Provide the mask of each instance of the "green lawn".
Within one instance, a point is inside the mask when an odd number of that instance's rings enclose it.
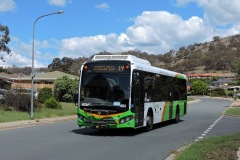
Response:
[[[225,111],[225,114],[233,116],[239,116],[240,118],[240,107],[232,107],[228,109]]]
[[[63,116],[72,115],[76,115],[77,113],[77,106],[74,105],[74,103],[62,103],[62,109],[60,110],[54,109],[44,108],[40,111],[35,111],[34,114],[34,119],[38,119],[52,117]],[[0,123],[3,122],[7,122],[21,120],[29,120],[31,119],[30,115],[26,112],[12,111],[4,111],[4,110],[0,108]]]
[[[237,134],[225,136],[213,137],[207,138],[197,142],[192,145],[184,150],[185,151],[180,152],[175,160],[222,160],[224,159],[233,160],[237,159],[237,152],[239,148],[240,144],[240,133],[237,133]]]

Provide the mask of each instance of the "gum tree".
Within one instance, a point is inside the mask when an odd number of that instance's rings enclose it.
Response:
[[[0,52],[7,52],[5,53],[10,54],[11,52],[11,51],[7,46],[7,45],[10,41],[9,30],[8,26],[5,26],[0,24]],[[2,55],[0,58],[3,62],[4,60],[3,56]]]

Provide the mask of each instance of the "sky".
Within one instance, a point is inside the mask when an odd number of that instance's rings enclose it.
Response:
[[[11,57],[4,52],[0,52],[6,62],[0,61],[0,66],[11,66],[23,67],[32,65],[32,43],[34,34],[34,67],[46,67],[50,64],[54,58],[71,57],[69,58],[89,57],[94,54],[105,51],[114,53],[135,50],[152,54],[163,54],[173,49],[177,51],[182,46],[186,47],[191,44],[207,42],[211,41],[214,36],[224,37],[239,34],[240,30],[240,0],[0,0],[0,24],[9,27],[11,41],[7,45],[11,51]],[[38,17],[57,12],[62,10],[64,14],[54,14],[37,19]],[[35,20],[37,22],[33,28]]]

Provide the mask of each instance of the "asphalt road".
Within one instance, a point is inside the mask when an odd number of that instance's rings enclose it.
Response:
[[[199,102],[189,104],[188,109],[188,113],[178,124],[170,123],[164,123],[160,125],[156,125],[153,130],[149,132],[145,132],[141,129],[133,130],[109,130],[101,132],[95,130],[83,128],[78,128],[76,121],[71,120],[66,122],[16,129],[5,131],[0,131],[0,159],[3,160],[65,160],[117,160],[160,160],[164,159],[173,151],[182,146],[193,142],[218,119],[219,119],[211,129],[205,136],[211,136],[228,134],[240,131],[240,119],[225,116],[221,117],[221,112],[226,109],[226,106],[230,106],[231,101],[221,99],[201,98]]]

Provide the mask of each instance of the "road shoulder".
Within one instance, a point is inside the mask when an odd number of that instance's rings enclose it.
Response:
[[[13,129],[29,127],[34,126],[41,125],[52,124],[50,123],[64,122],[64,121],[77,119],[77,116],[75,115],[70,116],[57,117],[49,118],[39,119],[29,120],[25,120],[9,122],[0,123],[0,131]]]

